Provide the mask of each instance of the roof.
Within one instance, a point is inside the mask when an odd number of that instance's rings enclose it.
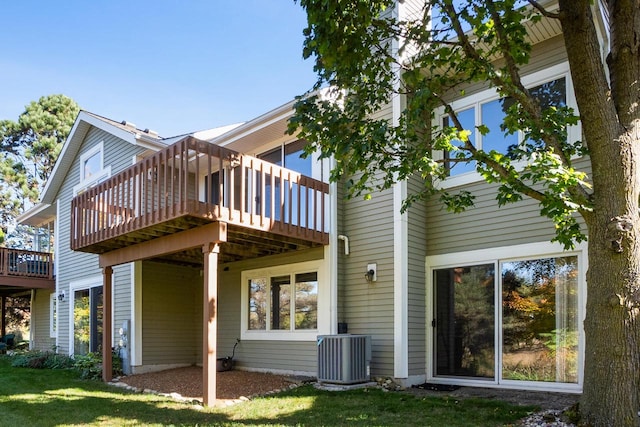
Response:
[[[141,146],[156,151],[173,143],[187,136],[191,136],[234,149],[241,152],[247,152],[266,141],[272,141],[291,137],[286,134],[288,120],[294,112],[293,108],[294,100],[287,103],[249,121],[165,138],[160,137],[157,133],[147,129],[141,130],[132,123],[125,121],[119,122],[84,110],[79,113],[51,174],[42,192],[40,202],[17,218],[19,223],[37,226],[44,224],[53,220],[56,216],[55,201],[60,188],[72,165],[89,130],[93,127],[99,128],[132,144]]]
[[[136,128],[134,124],[124,121],[118,122],[81,109],[78,115],[49,178],[41,194],[40,202],[16,218],[19,223],[38,226],[51,221],[56,215],[54,203],[59,190],[72,165],[89,130],[94,127],[114,135],[132,144],[155,150],[165,147],[167,143],[156,133],[147,129],[143,130]]]

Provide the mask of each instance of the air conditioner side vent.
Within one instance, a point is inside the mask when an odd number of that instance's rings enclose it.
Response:
[[[368,382],[370,378],[371,346],[371,337],[367,335],[339,334],[341,335],[322,335],[317,337],[318,357],[318,370],[317,379],[319,383],[352,384]]]

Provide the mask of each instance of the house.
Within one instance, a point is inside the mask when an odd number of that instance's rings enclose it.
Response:
[[[79,354],[102,349],[108,367],[111,347],[122,346],[127,369],[136,373],[202,363],[204,370],[205,403],[215,399],[215,358],[230,354],[239,339],[235,355],[238,369],[315,375],[318,367],[318,336],[345,333],[370,335],[372,344],[371,375],[389,377],[406,385],[428,382],[444,384],[581,392],[583,373],[586,245],[569,252],[549,242],[554,235],[554,224],[539,215],[536,202],[528,200],[497,208],[494,187],[460,165],[451,168],[451,176],[440,185],[473,190],[477,206],[457,216],[444,211],[436,200],[414,205],[405,213],[399,213],[402,200],[422,184],[417,179],[401,182],[367,200],[345,199],[342,184],[327,182],[332,161],[299,157],[305,142],[284,134],[293,107],[291,102],[241,125],[171,138],[81,111],[38,205],[19,219],[26,224],[56,223],[56,290],[35,290],[36,306],[38,318],[55,320],[53,341],[34,340],[34,348],[49,348],[53,342],[61,353]],[[524,80],[531,89],[553,87],[562,103],[576,106],[560,27],[551,19],[531,23],[532,57]],[[485,122],[485,114],[499,99],[495,93],[478,84],[452,103],[474,126]],[[394,99],[378,114],[394,121],[401,111],[402,100]],[[569,129],[569,138],[579,138],[580,126]],[[474,136],[478,144],[490,142],[479,134]]]

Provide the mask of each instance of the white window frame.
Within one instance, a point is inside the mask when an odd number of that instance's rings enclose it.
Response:
[[[49,312],[50,338],[57,338],[57,327],[58,311],[59,307],[56,293],[55,292],[50,295],[50,301],[49,303],[50,307]]]
[[[508,388],[509,389],[526,389],[546,391],[581,392],[583,387],[585,338],[583,325],[586,309],[586,273],[588,269],[587,246],[586,242],[576,245],[575,250],[565,251],[560,244],[549,242],[534,243],[428,256],[426,258],[426,321],[425,326],[427,347],[426,362],[426,373],[427,381],[442,384]],[[438,269],[485,264],[495,264],[496,278],[501,276],[500,268],[504,262],[531,259],[548,258],[562,256],[578,256],[578,330],[579,334],[578,355],[578,383],[566,383],[502,380],[501,368],[502,364],[502,312],[501,308],[502,294],[497,282],[495,286],[495,341],[496,373],[493,380],[459,378],[434,376],[434,341],[431,320],[434,319],[433,278],[434,271]]]
[[[81,290],[86,290],[97,287],[103,287],[103,278],[101,274],[84,279],[72,282],[69,283],[69,325],[69,355],[73,356],[75,351],[74,328],[74,316],[75,296],[75,292]],[[106,299],[106,294],[102,296]]]
[[[80,183],[73,187],[73,192],[75,196],[92,186],[102,181],[111,176],[111,166],[104,167],[104,141],[100,142],[85,152],[80,156],[79,171]],[[100,170],[90,177],[89,178],[85,177],[84,166],[85,162],[98,153],[100,157]]]
[[[576,101],[568,62],[564,62],[523,77],[522,82],[528,89],[564,77],[566,82],[566,103],[567,107],[573,108],[575,114],[579,114]],[[461,111],[471,108],[475,108],[475,125],[481,124],[481,106],[501,98],[496,90],[492,88],[460,99],[450,103],[454,111]],[[476,171],[472,171],[448,177],[436,184],[443,188],[452,188],[484,180]],[[570,143],[582,139],[581,123],[567,128],[567,138]],[[436,111],[434,116],[436,121],[433,125],[440,127],[445,116],[444,107],[440,107]],[[474,131],[476,146],[482,147],[482,136],[476,127]],[[434,159],[439,160],[443,159],[443,154],[434,152]],[[517,168],[523,168],[524,161],[512,163]],[[518,141],[523,142],[523,133],[518,131]]]
[[[324,260],[306,262],[268,267],[258,269],[242,271],[241,276],[241,340],[303,341],[316,341],[317,335],[330,334],[330,288],[329,277]],[[317,272],[318,287],[317,314],[317,329],[301,330],[249,330],[249,296],[248,283],[250,279],[260,277],[271,277],[285,275],[295,276],[295,274]],[[270,322],[270,304],[267,313],[267,326]]]

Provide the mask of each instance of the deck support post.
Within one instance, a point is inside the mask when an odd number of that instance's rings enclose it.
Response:
[[[202,249],[204,256],[203,286],[204,290],[203,307],[203,402],[205,406],[214,406],[216,399],[217,343],[217,298],[218,264],[219,244],[214,242],[203,245]]]
[[[104,382],[110,382],[112,379],[112,328],[112,278],[113,270],[111,266],[105,266],[103,269],[103,331],[102,354],[102,377]]]

